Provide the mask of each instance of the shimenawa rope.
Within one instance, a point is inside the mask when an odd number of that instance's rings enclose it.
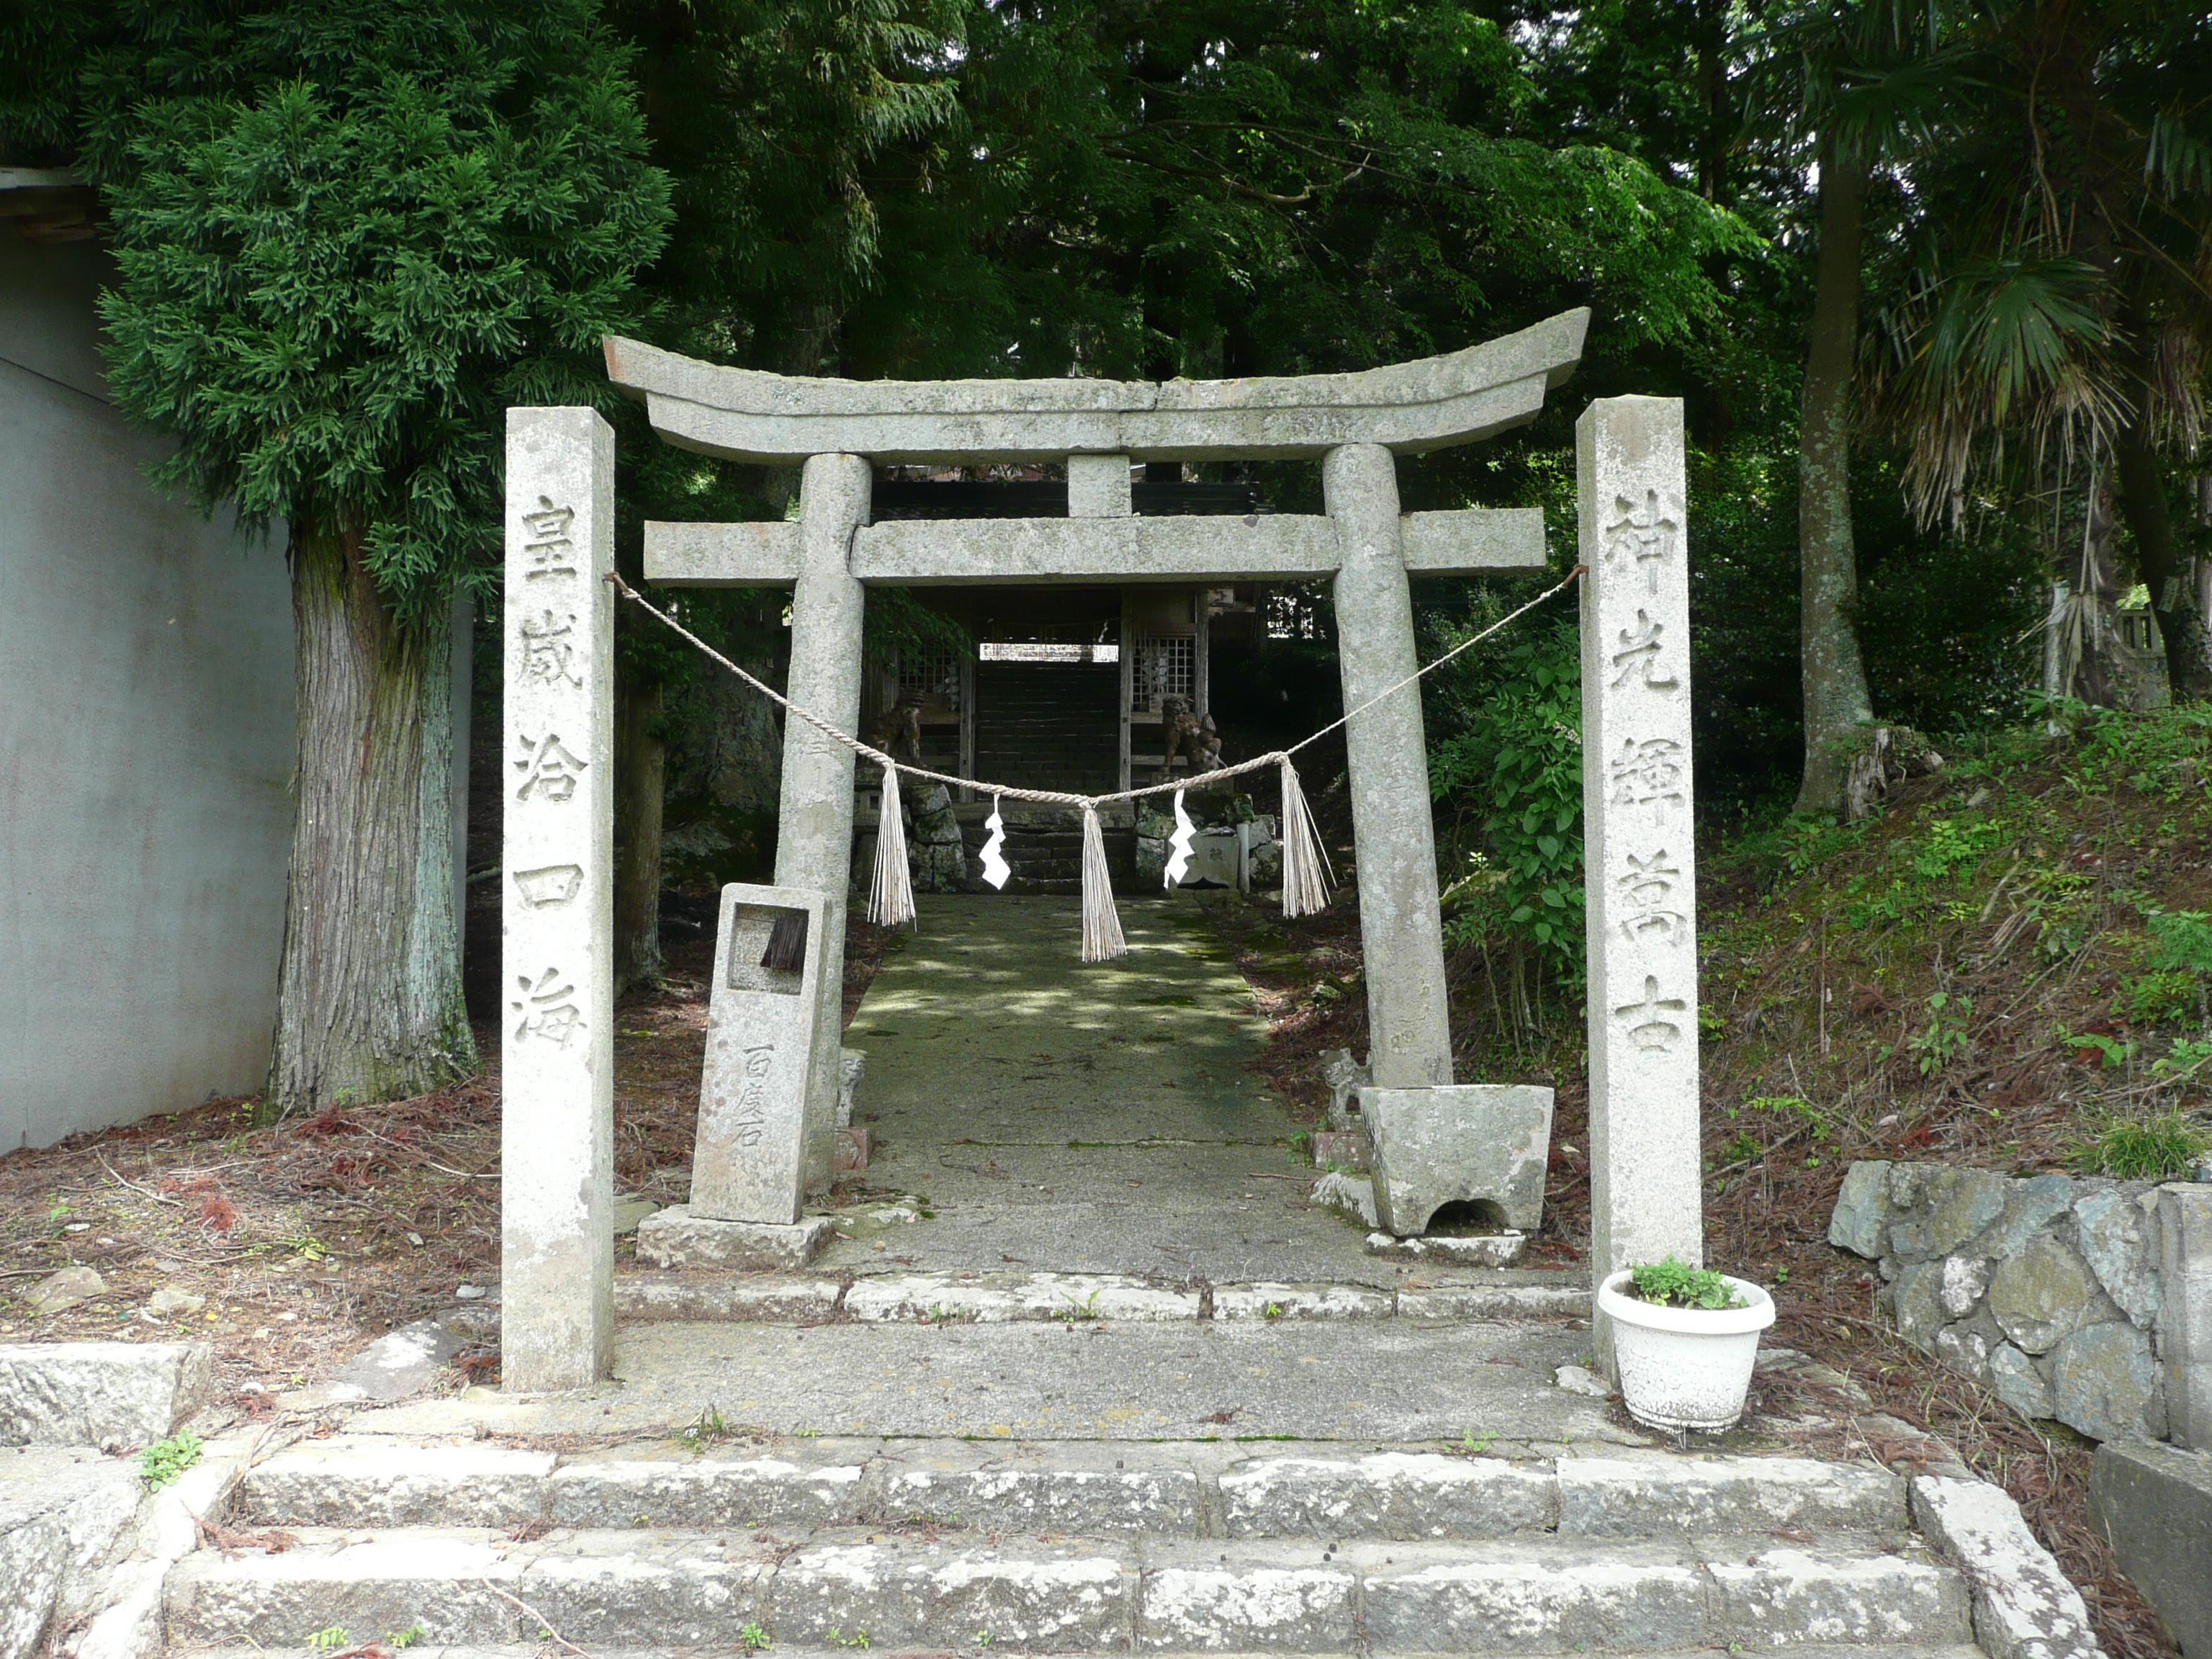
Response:
[[[1385,688],[1294,744],[1184,780],[1096,795],[1033,789],[963,778],[902,762],[836,727],[731,660],[631,587],[617,571],[605,577],[617,591],[721,666],[824,736],[882,768],[884,782],[875,861],[867,912],[870,921],[886,927],[905,926],[915,919],[897,775],[901,771],[918,778],[998,796],[1075,810],[1082,814],[1083,960],[1103,961],[1124,956],[1127,950],[1113,902],[1097,811],[1099,805],[1200,787],[1274,765],[1279,767],[1282,798],[1283,911],[1290,919],[1316,912],[1326,905],[1333,874],[1291,757],[1555,597],[1586,572],[1578,563],[1561,580],[1484,629]]]

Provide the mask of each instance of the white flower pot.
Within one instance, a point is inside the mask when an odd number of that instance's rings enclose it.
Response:
[[[1632,1417],[1647,1425],[1670,1431],[1721,1431],[1735,1425],[1743,1412],[1761,1332],[1775,1321],[1776,1307],[1766,1291],[1754,1284],[1723,1275],[1746,1306],[1728,1310],[1682,1309],[1647,1302],[1622,1291],[1632,1274],[1626,1269],[1609,1276],[1596,1291],[1596,1311],[1611,1321],[1613,1354],[1624,1402]]]

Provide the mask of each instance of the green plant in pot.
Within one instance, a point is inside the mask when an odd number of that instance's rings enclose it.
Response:
[[[1597,1288],[1597,1312],[1610,1322],[1613,1357],[1625,1405],[1632,1417],[1646,1425],[1671,1431],[1727,1429],[1741,1419],[1761,1334],[1777,1316],[1772,1298],[1758,1285],[1685,1262],[1671,1255],[1656,1262],[1632,1265],[1609,1275]]]

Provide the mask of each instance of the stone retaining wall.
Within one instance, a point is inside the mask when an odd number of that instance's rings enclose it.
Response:
[[[1996,1171],[1942,1164],[1858,1161],[1841,1188],[1828,1234],[1831,1243],[1878,1261],[1884,1283],[1877,1296],[1905,1340],[1982,1382],[2027,1418],[2057,1419],[2098,1440],[2166,1437],[2172,1395],[2178,1439],[2190,1397],[2202,1391],[2182,1319],[2203,1267],[2178,1250],[2182,1216],[2208,1201],[2205,1187],[2049,1175],[2013,1179]],[[2168,1285],[2176,1261],[2192,1285]]]

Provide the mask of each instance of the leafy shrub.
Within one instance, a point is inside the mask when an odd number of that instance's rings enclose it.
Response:
[[[2172,1042],[2167,1055],[2152,1063],[2151,1070],[2154,1077],[2180,1082],[2191,1079],[2209,1063],[2212,1063],[2212,1040],[2177,1037]]]
[[[1960,823],[1946,817],[1929,821],[1923,836],[1916,838],[1910,853],[1912,872],[1924,879],[1941,879],[1960,869],[1978,865],[1983,856],[2002,839],[2002,828],[1995,822]]]
[[[2212,1148],[2212,1139],[2178,1111],[2169,1111],[2140,1119],[2112,1118],[2094,1139],[2077,1147],[2070,1160],[2078,1170],[2124,1180],[2184,1180],[2192,1174],[2197,1160]]]
[[[1632,1266],[1630,1288],[1636,1298],[1657,1304],[1680,1308],[1725,1310],[1747,1305],[1718,1271],[1692,1267],[1671,1254],[1658,1263]]]
[[[2165,969],[2143,974],[2123,984],[2122,992],[2129,1020],[2137,1025],[2175,1024],[2194,1017],[2200,1003],[2197,975],[2180,969]]]
[[[1430,744],[1431,787],[1435,799],[1450,805],[1482,842],[1486,864],[1498,879],[1462,888],[1462,933],[1486,923],[1533,943],[1564,982],[1579,984],[1583,972],[1583,914],[1579,646],[1575,624],[1564,620],[1519,641],[1501,654],[1495,681],[1438,721],[1461,727]]]
[[[2148,965],[2152,970],[2212,975],[2212,918],[2202,912],[2185,911],[2152,914],[2146,920],[2154,944]]]
[[[2087,708],[2076,703],[2053,709],[2073,730],[2079,748],[2070,774],[2077,787],[2099,792],[2118,781],[2138,792],[2171,802],[2193,796],[2201,799],[2212,778],[2205,763],[2212,750],[2212,708],[2197,702],[2139,713]]]
[[[1923,1031],[1906,1039],[1909,1047],[1918,1055],[1918,1069],[1924,1078],[1941,1073],[1971,1045],[1967,1024],[1974,1008],[1971,997],[1937,991],[1927,1000],[1929,1023]]]

